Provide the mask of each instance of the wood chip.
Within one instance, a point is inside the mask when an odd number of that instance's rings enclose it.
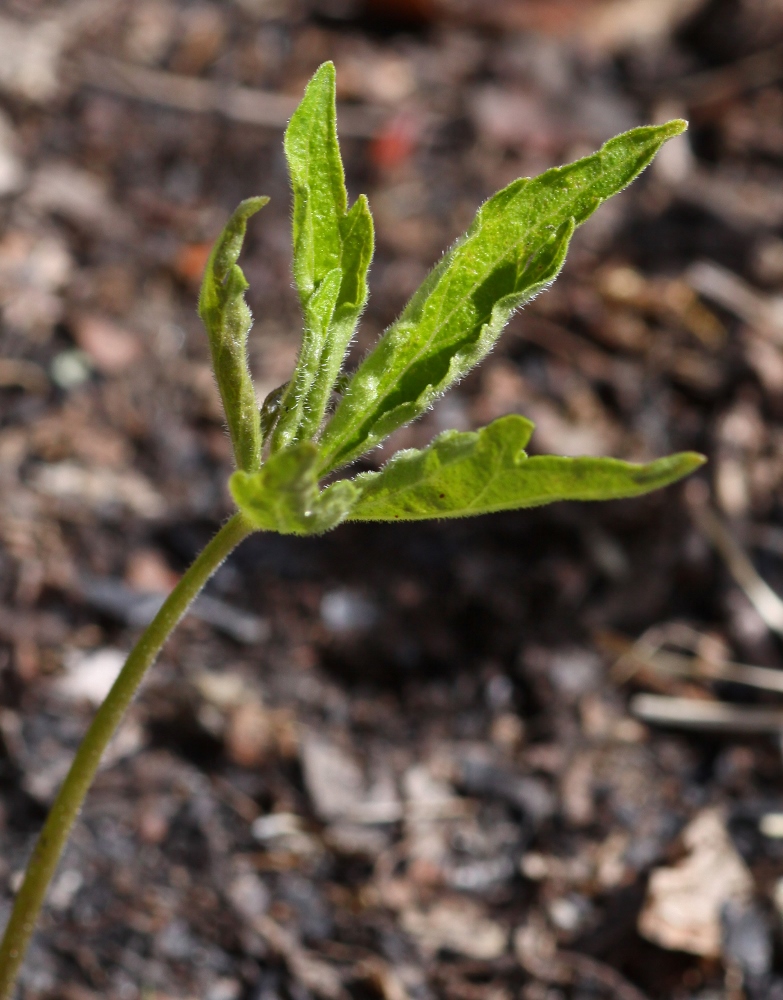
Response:
[[[745,707],[720,702],[646,694],[640,694],[631,699],[630,710],[638,718],[647,723],[686,729],[722,733],[777,733],[783,730],[783,709]]]
[[[283,130],[300,101],[297,97],[235,85],[220,85],[210,80],[141,67],[92,53],[85,53],[80,64],[80,74],[84,84],[115,95],[147,102],[190,113],[211,113],[235,122]],[[338,107],[338,127],[341,135],[347,137],[371,138],[387,114],[373,107]]]

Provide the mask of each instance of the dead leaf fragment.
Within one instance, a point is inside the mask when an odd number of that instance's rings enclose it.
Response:
[[[494,960],[506,951],[508,936],[506,929],[486,916],[482,908],[472,901],[461,898],[440,901],[427,911],[415,908],[404,910],[401,916],[402,929],[415,938],[424,953],[434,954],[442,949],[480,961]]]
[[[721,914],[726,904],[732,901],[745,902],[751,894],[753,886],[751,874],[729,838],[721,811],[708,808],[698,814],[685,830],[682,839],[689,853],[677,866],[655,869],[649,880],[647,901],[638,921],[638,930],[643,937],[664,948],[683,951],[707,957],[719,957],[721,953]]]
[[[0,21],[0,91],[36,103],[44,103],[55,97],[59,88],[59,61],[65,38],[63,26],[55,20],[45,20],[29,25],[3,17]]]
[[[57,236],[47,233],[40,235],[13,228],[7,232],[0,243],[0,307],[5,323],[35,339],[43,339],[62,316],[63,306],[59,292],[67,283],[73,271],[73,260],[65,243]]]
[[[301,744],[301,755],[306,787],[318,814],[325,819],[337,819],[351,814],[364,798],[363,775],[357,762],[344,750],[315,732],[306,732]]]
[[[107,183],[102,177],[75,166],[67,161],[51,161],[42,165],[33,176],[26,197],[27,203],[32,210],[43,215],[61,216],[76,226],[88,232],[99,232],[111,234],[115,238],[127,237],[131,228],[130,221],[111,199]]]
[[[131,468],[120,473],[110,469],[88,469],[73,462],[65,461],[57,463],[42,463],[31,478],[31,487],[39,494],[63,501],[75,501],[101,513],[105,514],[113,508],[125,507],[138,516],[154,518],[162,515],[165,510],[165,501],[146,478]]]

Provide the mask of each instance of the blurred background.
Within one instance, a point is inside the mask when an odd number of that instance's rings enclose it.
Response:
[[[580,229],[559,281],[513,321],[493,354],[417,424],[398,433],[373,462],[447,428],[470,429],[511,411],[534,419],[533,452],[646,459],[684,448],[706,452],[711,462],[696,479],[637,501],[564,506],[445,524],[344,526],[318,540],[256,535],[229,560],[166,649],[111,749],[56,880],[19,992],[25,1000],[732,1000],[783,997],[783,646],[783,33],[783,3],[769,0],[5,0],[0,14],[0,925],[5,919],[28,852],[79,739],[145,620],[231,509],[224,485],[232,462],[194,303],[210,243],[239,199],[265,193],[272,201],[252,222],[243,261],[256,321],[249,350],[260,397],[289,378],[301,327],[290,271],[289,197],[281,135],[310,75],[325,58],[337,63],[338,119],[350,195],[368,193],[378,232],[369,305],[350,361],[361,358],[486,197],[513,179],[586,154],[627,127],[684,116],[690,132],[669,144],[642,178]]]

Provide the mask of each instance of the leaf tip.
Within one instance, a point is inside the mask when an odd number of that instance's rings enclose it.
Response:
[[[265,206],[271,199],[267,196],[254,196],[245,199],[239,203],[229,218],[218,240],[216,245],[234,236],[239,232],[244,236],[244,227],[248,220]]]
[[[308,84],[308,89],[312,86],[317,86],[324,83],[333,89],[336,81],[336,69],[333,60],[327,60],[318,67]]]
[[[636,477],[638,485],[644,486],[648,489],[656,489],[673,483],[689,475],[706,463],[707,459],[704,455],[694,452],[683,452],[670,455],[643,466],[639,466]]]
[[[706,456],[700,453],[694,452],[684,452],[676,456],[679,460],[682,471],[682,475],[686,475],[706,464],[708,460]]]
[[[663,142],[680,135],[684,133],[690,125],[686,119],[677,118],[664,123],[656,127],[656,129]]]
[[[240,203],[235,212],[235,215],[240,216],[245,219],[247,219],[256,213],[267,204],[270,200],[269,196],[254,196],[245,199]]]

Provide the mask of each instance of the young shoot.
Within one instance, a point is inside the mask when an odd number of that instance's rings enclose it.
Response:
[[[316,71],[286,131],[284,146],[293,193],[293,272],[303,315],[303,340],[292,377],[259,407],[247,360],[247,340],[253,322],[244,297],[248,284],[238,264],[248,221],[269,199],[257,197],[241,202],[218,239],[207,264],[199,301],[237,467],[228,484],[237,510],[184,575],[136,645],[83,740],[34,849],[0,947],[0,1000],[9,1000],[51,878],[103,754],[145,674],[190,603],[231,550],[255,530],[314,536],[347,521],[397,521],[451,518],[538,506],[560,500],[601,500],[640,495],[679,480],[705,461],[698,453],[678,453],[641,465],[608,458],[527,457],[525,449],[534,427],[525,417],[511,413],[474,432],[444,431],[424,449],[399,451],[378,471],[350,475],[350,464],[382,443],[392,432],[416,419],[488,354],[513,313],[550,284],[561,270],[572,234],[606,199],[621,191],[647,166],[664,143],[687,128],[684,121],[637,128],[611,139],[597,153],[533,178],[520,178],[484,202],[466,234],[446,252],[398,317],[353,373],[343,372],[346,353],[368,298],[367,275],[373,253],[374,231],[369,205],[363,194],[349,207],[336,129],[334,65],[327,62]],[[335,391],[340,403],[328,411]]]

